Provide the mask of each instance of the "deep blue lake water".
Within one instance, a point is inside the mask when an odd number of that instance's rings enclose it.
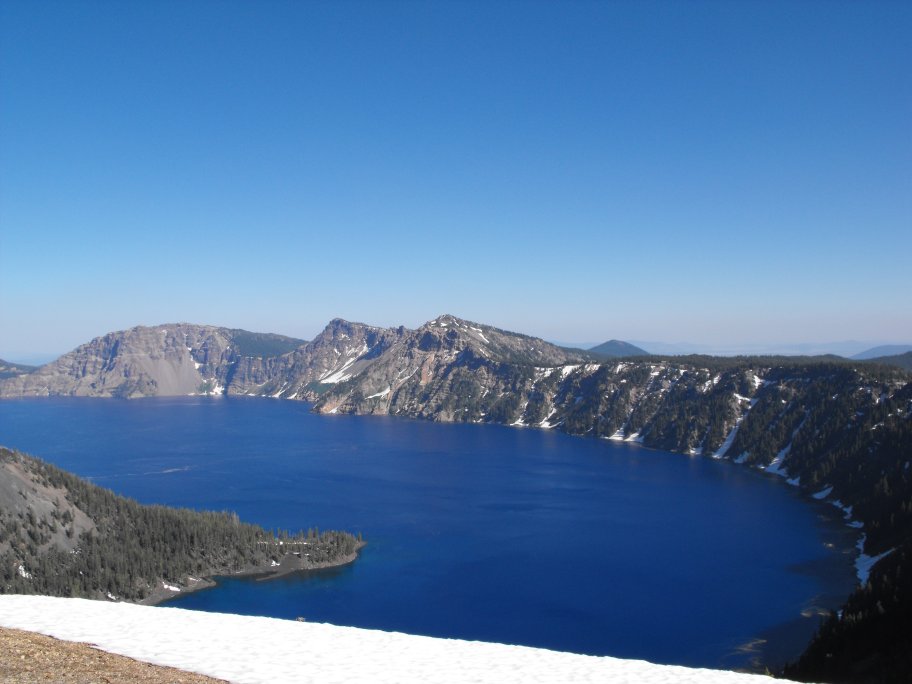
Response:
[[[498,426],[438,424],[392,418],[313,415],[304,403],[263,399],[171,398],[138,400],[62,399],[0,401],[0,444],[21,449],[141,502],[235,511],[245,520],[273,528],[331,528],[362,532],[369,543],[356,563],[344,568],[264,582],[227,578],[219,587],[180,598],[172,604],[186,608],[263,615],[440,636],[524,644],[562,650],[691,665],[737,667],[748,660],[738,647],[766,633],[795,644],[814,630],[815,620],[800,620],[800,613],[823,600],[842,599],[853,586],[849,539],[826,506],[807,501],[778,479],[729,464],[551,432]]]

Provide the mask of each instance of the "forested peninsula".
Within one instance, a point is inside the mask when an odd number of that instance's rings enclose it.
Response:
[[[241,521],[230,512],[204,512],[137,503],[30,456],[0,446],[0,593],[32,594],[155,603],[183,592],[210,586],[215,576],[245,574],[275,575],[352,563],[365,541],[347,532],[310,530],[305,532],[270,531]]]

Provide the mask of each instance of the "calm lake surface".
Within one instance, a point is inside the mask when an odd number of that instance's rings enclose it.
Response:
[[[483,425],[454,425],[375,417],[317,416],[303,403],[264,399],[190,397],[140,400],[54,399],[0,401],[0,444],[21,449],[141,502],[237,512],[244,520],[272,528],[331,528],[362,532],[369,543],[356,563],[343,568],[267,582],[227,579],[216,588],[179,598],[169,606],[270,616],[430,635],[523,644],[577,652],[710,667],[744,666],[749,656],[737,649],[764,634],[794,655],[816,626],[816,618],[800,619],[801,611],[842,600],[854,584],[847,547],[855,541],[834,518],[835,508],[804,500],[781,480],[726,463],[544,431]]]

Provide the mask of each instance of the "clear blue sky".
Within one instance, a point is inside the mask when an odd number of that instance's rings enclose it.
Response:
[[[383,325],[415,326],[444,312],[556,340],[598,342],[609,338],[737,344],[835,340],[912,341],[912,2],[43,2],[4,0],[0,4],[0,357],[61,352],[104,332],[140,324],[187,321],[312,337],[334,316]]]

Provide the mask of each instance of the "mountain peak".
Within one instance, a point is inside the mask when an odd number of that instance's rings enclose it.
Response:
[[[363,323],[351,321],[338,317],[332,319],[325,327],[321,335],[331,335],[335,332],[340,331],[350,335],[352,331],[359,330],[381,330],[381,328]]]
[[[593,347],[589,351],[600,356],[610,357],[645,356],[649,354],[646,350],[624,341],[613,339]]]
[[[456,326],[463,327],[469,325],[470,322],[450,314],[443,314],[426,323],[421,327],[441,327]]]
[[[902,345],[895,344],[891,345],[882,345],[871,348],[849,357],[854,360],[868,360],[883,357],[889,357],[898,356],[906,353],[912,351],[912,345]]]

